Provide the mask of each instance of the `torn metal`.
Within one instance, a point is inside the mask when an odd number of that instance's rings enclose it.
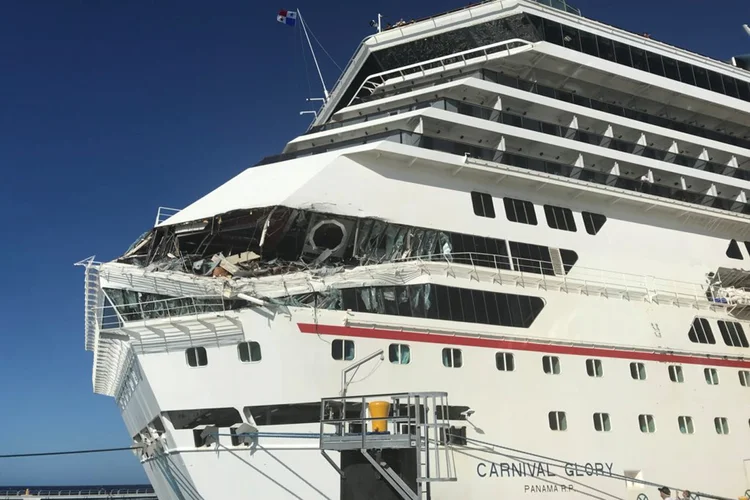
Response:
[[[439,260],[497,269],[514,270],[550,275],[567,273],[578,259],[575,252],[460,233],[395,224],[375,218],[356,218],[279,206],[233,211],[202,220],[155,228],[138,239],[117,262],[136,265],[148,271],[176,271],[219,278],[251,278],[314,270],[324,275],[359,266],[416,259]]]

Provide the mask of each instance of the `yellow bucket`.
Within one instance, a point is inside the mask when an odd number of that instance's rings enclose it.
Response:
[[[373,401],[367,404],[368,406],[371,418],[376,419],[371,421],[372,423],[372,432],[382,433],[387,432],[387,419],[384,418],[388,416],[390,407],[390,403],[386,401]]]

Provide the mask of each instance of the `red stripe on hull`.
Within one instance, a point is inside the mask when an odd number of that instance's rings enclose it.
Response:
[[[726,359],[704,355],[689,356],[672,354],[668,352],[646,352],[632,351],[615,348],[611,349],[538,343],[532,342],[482,338],[391,330],[299,323],[298,327],[302,333],[379,339],[406,342],[416,342],[449,345],[479,347],[497,349],[574,355],[590,357],[615,358],[642,361],[653,361],[680,364],[687,364],[741,368],[750,368],[750,361]]]

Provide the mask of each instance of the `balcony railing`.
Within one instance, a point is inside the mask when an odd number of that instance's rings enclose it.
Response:
[[[258,165],[273,163],[380,141],[389,141],[512,166],[558,176],[607,186],[673,200],[699,206],[709,207],[737,213],[750,214],[750,204],[736,200],[680,189],[662,184],[643,181],[556,162],[543,160],[538,157],[532,157],[424,135],[408,131],[396,130],[373,135],[264,158]]]

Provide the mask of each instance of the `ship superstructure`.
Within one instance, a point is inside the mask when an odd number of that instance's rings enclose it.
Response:
[[[659,498],[654,483],[735,499],[750,488],[750,358],[750,296],[744,260],[750,257],[750,72],[591,20],[563,2],[497,0],[384,30],[363,40],[308,131],[288,143],[282,154],[265,159],[181,211],[160,212],[155,225],[114,262],[86,261],[86,348],[94,352],[93,390],[115,398],[154,489],[162,499],[522,498],[554,494],[556,498]],[[377,401],[390,403],[385,414],[375,414]]]

